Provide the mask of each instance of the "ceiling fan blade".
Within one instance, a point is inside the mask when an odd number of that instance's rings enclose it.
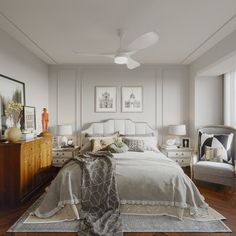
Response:
[[[158,41],[159,37],[156,32],[149,32],[142,35],[129,44],[127,48],[128,51],[136,51],[149,47],[153,45]]]
[[[90,57],[91,56],[95,56],[99,57],[102,56],[114,58],[115,54],[113,53],[86,53],[75,51],[72,52],[80,56],[86,56]]]
[[[140,63],[136,61],[129,57],[128,59],[127,66],[128,69],[133,69],[140,66]]]

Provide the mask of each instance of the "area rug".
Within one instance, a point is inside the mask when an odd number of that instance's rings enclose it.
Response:
[[[207,221],[195,221],[186,219],[180,220],[174,217],[166,216],[135,215],[125,215],[121,214],[122,222],[122,231],[125,232],[210,232],[208,233],[217,232],[232,232],[221,220]],[[33,211],[40,203],[40,199],[38,199],[18,220],[7,232],[43,232],[41,233],[50,232],[79,232],[79,226],[78,221],[68,221],[56,223],[24,223],[27,219],[29,217],[29,213]]]

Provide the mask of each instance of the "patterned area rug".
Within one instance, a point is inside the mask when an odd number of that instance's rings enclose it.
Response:
[[[122,226],[123,232],[232,232],[221,220],[207,221],[196,221],[184,219],[185,220],[180,220],[176,218],[167,216],[129,215],[121,215],[122,221]],[[57,223],[24,223],[28,217],[30,212],[31,212],[37,207],[40,202],[39,198],[18,220],[13,226],[11,226],[8,232],[79,232],[79,225],[77,221],[69,221]]]

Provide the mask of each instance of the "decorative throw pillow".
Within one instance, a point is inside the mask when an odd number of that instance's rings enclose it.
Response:
[[[205,146],[205,152],[204,159],[207,161],[219,162],[223,162],[223,149],[222,147],[212,148],[214,147]],[[203,161],[203,158],[202,159]]]
[[[222,156],[223,162],[233,164],[233,162],[231,154],[231,146],[233,138],[233,133],[229,134],[208,134],[200,132],[199,131],[200,148],[199,152],[200,158],[200,160],[205,160],[205,146],[208,146],[214,148],[222,148]]]
[[[109,145],[115,142],[116,140],[113,138],[103,138],[101,139],[93,139],[91,140],[92,152],[94,152],[98,151],[103,150],[109,146],[107,145]]]
[[[107,148],[107,150],[111,152],[112,153],[123,153],[128,151],[129,149],[127,145],[123,142],[116,142],[112,144],[110,144]]]
[[[113,135],[109,136],[103,136],[105,137],[101,136],[95,136],[85,137],[82,141],[82,146],[88,146],[90,145],[91,147],[91,140],[93,139],[97,139],[101,140],[99,139],[110,138],[114,138],[114,142],[115,141],[118,139],[119,135],[118,133],[114,133]],[[92,150],[92,147],[89,148]]]
[[[140,152],[144,152],[145,148],[144,143],[144,141],[140,139],[133,139],[127,138],[123,138],[124,143],[128,146],[129,150],[129,151]]]
[[[125,136],[127,137],[123,137],[123,139],[127,138],[130,139],[143,140],[144,142],[144,150],[158,152],[160,152],[158,148],[157,147],[157,142],[158,144],[157,137],[155,136],[142,136],[144,137],[140,136]]]

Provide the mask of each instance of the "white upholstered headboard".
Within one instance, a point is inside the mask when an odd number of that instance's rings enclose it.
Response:
[[[82,140],[83,138],[85,133],[90,134],[110,134],[115,132],[119,132],[119,134],[124,135],[135,135],[153,133],[157,136],[157,132],[150,127],[147,123],[143,122],[135,122],[129,119],[110,119],[105,121],[92,123],[91,124],[88,128],[82,131]]]

